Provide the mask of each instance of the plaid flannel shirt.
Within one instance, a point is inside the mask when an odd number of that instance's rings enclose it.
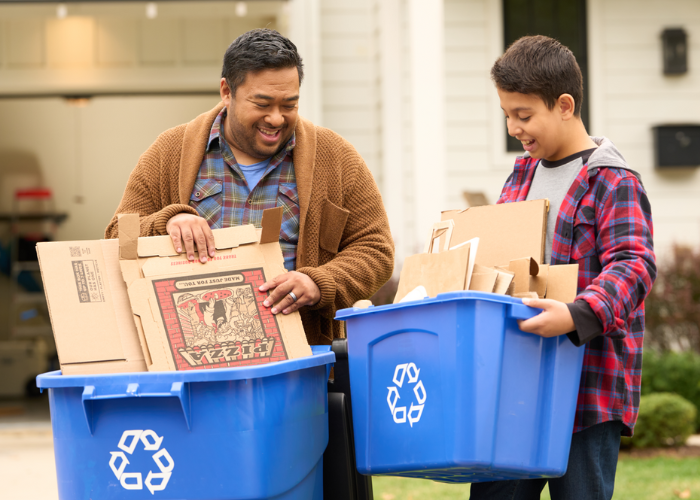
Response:
[[[588,302],[603,326],[603,333],[586,344],[574,429],[574,433],[606,421],[622,421],[626,428],[623,433],[631,436],[637,418],[640,396],[643,336],[645,327],[644,300],[650,290],[656,275],[651,208],[645,190],[632,172],[619,168],[597,168],[590,170],[584,165],[568,192],[560,208],[552,248],[551,265],[579,263],[577,300],[582,299]],[[528,157],[518,157],[513,172],[505,183],[498,203],[525,201],[539,160]]]
[[[286,270],[295,270],[297,245],[299,237],[300,207],[292,155],[295,142],[294,134],[283,149],[274,156],[260,181],[251,192],[239,166],[221,130],[221,125],[226,115],[225,106],[212,124],[206,151],[197,176],[189,203],[208,223],[212,229],[231,227],[249,224],[254,224],[257,229],[261,227],[263,210],[283,206],[283,215],[279,241],[282,249]]]

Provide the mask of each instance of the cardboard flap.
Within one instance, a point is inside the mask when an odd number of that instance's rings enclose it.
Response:
[[[531,277],[530,282],[530,291],[536,293],[539,298],[544,298],[547,292],[547,288],[549,265],[545,264],[541,264],[539,267],[539,271],[537,275]]]
[[[222,250],[236,248],[242,245],[246,245],[254,243],[258,241],[257,233],[254,225],[249,224],[247,225],[223,229],[216,229],[212,231],[215,239],[215,246],[217,250]]]
[[[260,239],[261,244],[278,242],[280,235],[282,219],[282,207],[277,207],[275,208],[267,209],[263,211],[262,224],[262,233]]]
[[[212,231],[215,241],[215,246],[217,250],[222,250],[235,248],[241,245],[257,243],[257,235],[254,225],[250,225],[239,226],[222,229],[215,229]],[[176,252],[169,234],[161,236],[144,237],[138,238],[138,257],[171,257],[181,255]]]
[[[120,253],[120,259],[133,260],[137,258],[137,252],[138,240],[140,232],[140,217],[136,214],[119,214],[118,219],[119,245]]]

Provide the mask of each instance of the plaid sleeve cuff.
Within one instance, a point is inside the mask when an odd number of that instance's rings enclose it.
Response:
[[[181,213],[188,213],[194,215],[199,216],[198,212],[192,207],[182,204],[173,204],[165,207],[156,214],[154,225],[154,229],[157,235],[166,235],[167,233],[166,227],[167,223],[172,217]]]

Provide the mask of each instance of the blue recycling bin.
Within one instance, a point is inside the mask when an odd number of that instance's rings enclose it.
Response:
[[[59,494],[60,500],[119,499],[230,499],[321,500],[323,496],[322,473],[323,454],[328,440],[327,387],[328,374],[335,357],[328,346],[313,346],[309,357],[258,366],[181,372],[153,372],[76,376],[64,376],[58,371],[37,376],[38,387],[49,391]]]
[[[443,482],[472,482],[562,476],[566,471],[574,421],[584,350],[573,345],[566,336],[547,339],[520,331],[516,320],[530,318],[541,311],[523,305],[520,299],[488,293],[464,291],[443,294],[425,300],[361,309],[339,310],[336,317],[347,322],[348,353],[357,467],[362,474],[426,478]]]

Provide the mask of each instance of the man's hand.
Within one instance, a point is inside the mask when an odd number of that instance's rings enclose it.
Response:
[[[215,244],[213,234],[208,224],[204,218],[190,214],[185,213],[181,213],[170,218],[166,225],[166,230],[172,239],[175,250],[181,254],[184,248],[188,258],[191,262],[195,260],[194,252],[196,247],[199,254],[199,258],[202,263],[207,263],[207,255],[213,258],[215,254]]]
[[[519,327],[522,331],[532,333],[546,338],[553,337],[565,334],[575,330],[575,326],[567,305],[559,301],[548,299],[523,299],[524,304],[531,307],[544,309],[541,313],[534,317],[526,320],[518,320]]]
[[[297,311],[300,307],[314,305],[321,299],[321,293],[318,287],[310,277],[305,274],[293,271],[280,275],[260,286],[259,290],[262,292],[273,290],[263,304],[267,307],[273,306],[271,311],[274,315],[281,311],[284,315]],[[291,292],[297,297],[296,301],[288,294]]]

